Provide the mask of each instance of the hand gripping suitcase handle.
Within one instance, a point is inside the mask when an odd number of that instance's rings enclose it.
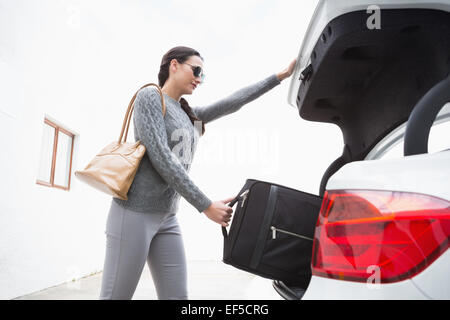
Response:
[[[239,195],[227,205],[230,207],[233,207],[238,200],[240,196]],[[228,235],[226,227],[223,227],[222,225],[221,230],[222,228],[222,233],[224,237],[224,238],[228,237]]]
[[[233,207],[235,204],[244,193],[246,194],[248,193],[251,186],[252,185],[259,180],[251,179],[247,179],[246,182],[242,188],[239,192],[237,196],[228,204],[229,207]],[[228,235],[227,231],[225,227],[221,227],[222,229],[222,233],[225,239]]]

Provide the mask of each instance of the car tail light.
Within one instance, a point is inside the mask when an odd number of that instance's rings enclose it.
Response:
[[[427,267],[449,247],[450,223],[450,202],[426,195],[401,192],[345,190],[339,191],[329,191],[325,193],[316,228],[313,251],[312,270],[314,275],[332,278],[362,282],[366,282],[377,267],[379,272],[379,282],[384,283],[394,282],[413,277]]]

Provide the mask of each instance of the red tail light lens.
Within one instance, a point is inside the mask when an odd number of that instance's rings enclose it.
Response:
[[[427,267],[449,247],[450,227],[450,202],[430,196],[411,193],[379,191],[352,191],[332,191],[326,192],[317,224],[315,234],[312,264],[312,271],[314,275],[353,281],[366,282],[372,274],[374,267],[378,268],[381,283],[395,282],[413,277]]]

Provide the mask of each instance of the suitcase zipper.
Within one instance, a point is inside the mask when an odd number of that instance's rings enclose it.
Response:
[[[294,236],[307,240],[313,241],[313,239],[308,237],[304,236],[294,233],[271,226],[272,234],[272,239],[276,239],[276,233],[277,231],[283,233]]]
[[[243,207],[245,202],[248,195],[249,189],[246,190],[239,196],[243,198],[243,200],[241,204],[241,208]]]
[[[236,234],[235,233],[235,228],[239,228],[240,224],[239,222],[239,226],[236,224],[232,224],[230,228],[229,235],[230,239],[231,237],[231,242],[234,243]],[[241,208],[242,208],[248,195],[249,189],[247,189],[238,196],[241,198],[243,198],[243,200],[241,204]],[[235,219],[240,219],[242,218],[235,215]],[[242,213],[238,216],[242,216],[244,212],[240,212]]]

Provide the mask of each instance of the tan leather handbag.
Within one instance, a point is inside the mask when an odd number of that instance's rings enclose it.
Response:
[[[112,196],[123,200],[127,200],[127,194],[135,176],[141,160],[146,152],[146,147],[139,142],[126,142],[131,118],[134,107],[134,102],[138,92],[142,89],[148,86],[156,86],[161,97],[163,117],[165,115],[166,109],[163,95],[161,89],[157,84],[150,83],[143,86],[135,93],[130,102],[126,112],[118,142],[112,142],[100,151],[88,165],[83,170],[75,172],[75,176],[89,185]]]

